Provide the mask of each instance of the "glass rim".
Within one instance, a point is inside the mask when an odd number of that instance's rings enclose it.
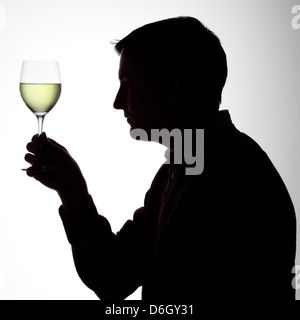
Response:
[[[21,68],[20,83],[61,83],[60,65],[57,60],[23,60],[22,66]]]
[[[40,62],[49,63],[47,62],[55,63],[59,63],[59,61],[57,60],[24,60],[21,62],[26,63],[34,63],[38,62],[42,63]]]

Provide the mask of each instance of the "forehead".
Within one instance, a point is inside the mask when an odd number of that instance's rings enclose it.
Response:
[[[126,54],[122,52],[120,57],[119,74],[119,79],[122,80],[125,78],[138,80],[144,77],[144,73],[141,68],[138,67],[136,62]]]

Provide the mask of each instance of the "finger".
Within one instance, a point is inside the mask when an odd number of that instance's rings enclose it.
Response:
[[[30,152],[34,154],[38,153],[39,149],[38,145],[32,142],[29,142],[26,147],[26,149]]]
[[[42,135],[38,136],[38,135],[33,136],[32,141],[28,143],[26,147],[28,151],[34,154],[40,153],[38,154],[40,154],[43,152],[51,145],[47,138],[45,140],[45,135],[43,132]]]
[[[35,179],[46,186],[52,189],[57,190],[58,190],[58,185],[57,178],[55,172],[55,170],[50,169],[52,168],[37,166],[33,166],[27,169],[27,175]]]
[[[29,167],[26,172],[28,173],[26,174],[30,177],[36,178],[42,175],[45,171],[45,170],[42,166],[38,166],[32,165],[34,166]]]
[[[24,158],[26,162],[30,163],[31,165],[35,165],[37,164],[36,157],[32,154],[27,153]]]
[[[33,166],[44,168],[52,168],[53,163],[52,163],[51,159],[43,156],[44,155],[39,153],[35,154],[27,153],[24,158],[26,162],[27,162]]]
[[[39,135],[37,134],[33,136],[31,141],[34,143],[38,143],[37,142],[39,139]]]

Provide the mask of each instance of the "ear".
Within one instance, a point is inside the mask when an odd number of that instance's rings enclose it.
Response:
[[[179,99],[180,101],[182,91],[181,82],[179,78],[177,77],[169,77],[167,81],[167,92],[168,104],[169,106],[173,106],[176,104],[178,104]]]

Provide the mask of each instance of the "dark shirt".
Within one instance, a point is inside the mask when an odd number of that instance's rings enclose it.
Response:
[[[296,224],[294,208],[284,183],[265,152],[250,138],[236,129],[232,123],[228,112],[224,111],[220,113],[223,120],[215,125],[209,126],[205,132],[204,172],[199,175],[185,175],[185,165],[162,165],[155,177],[150,188],[145,197],[144,206],[136,211],[132,220],[127,221],[117,234],[112,233],[109,223],[104,217],[98,214],[91,197],[88,202],[72,214],[66,214],[61,206],[60,213],[73,253],[77,271],[84,283],[102,299],[124,299],[142,285],[142,299],[147,300],[187,301],[196,300],[237,300],[241,299],[262,300],[293,300],[295,292],[291,284],[295,256],[296,236]]]

